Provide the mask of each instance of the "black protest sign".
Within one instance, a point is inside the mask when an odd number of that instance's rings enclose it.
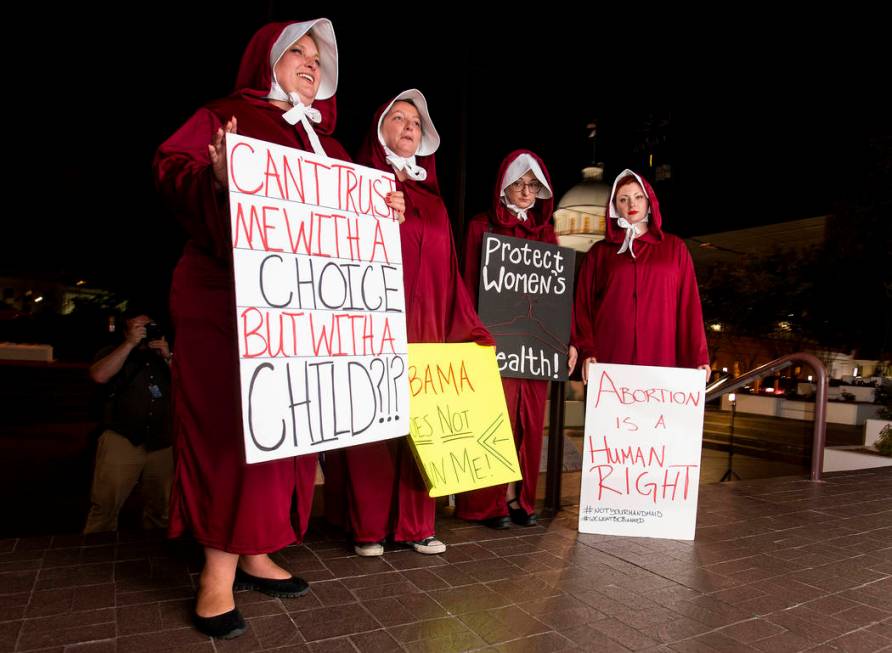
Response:
[[[571,309],[573,298],[574,250],[554,245],[488,233],[484,235],[481,252],[478,313],[496,341],[499,368],[502,376],[550,380],[564,380],[568,378],[567,362]]]

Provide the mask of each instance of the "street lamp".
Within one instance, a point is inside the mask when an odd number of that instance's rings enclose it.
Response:
[[[728,467],[720,482],[732,480],[741,480],[739,475],[733,470],[734,436],[734,430],[736,411],[736,393],[729,393],[728,397],[731,405],[731,412],[729,434]]]

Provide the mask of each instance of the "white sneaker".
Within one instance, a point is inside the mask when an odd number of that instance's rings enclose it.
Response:
[[[384,552],[384,548],[382,544],[378,542],[367,542],[363,543],[354,543],[354,550],[357,555],[364,557],[370,557],[381,556]]]
[[[446,545],[435,537],[431,536],[420,541],[408,542],[406,543],[414,549],[414,551],[422,554],[433,555],[445,553]]]

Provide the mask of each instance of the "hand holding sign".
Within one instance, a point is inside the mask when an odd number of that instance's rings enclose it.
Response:
[[[397,220],[401,225],[405,220],[405,213],[406,207],[404,195],[402,191],[394,191],[387,194],[385,199],[386,203],[393,211]]]
[[[583,361],[581,370],[582,378],[584,384],[588,384],[588,376],[591,365],[597,363],[597,359],[594,357],[588,357]]]
[[[208,146],[212,169],[215,181],[219,189],[224,189],[228,188],[227,171],[226,146],[226,134],[237,134],[237,120],[234,115],[226,124],[218,129],[212,141]]]

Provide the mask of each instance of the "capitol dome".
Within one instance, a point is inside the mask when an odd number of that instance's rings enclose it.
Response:
[[[554,222],[559,244],[581,252],[587,252],[594,243],[604,238],[606,227],[605,223],[606,209],[612,187],[603,180],[604,169],[602,165],[591,165],[582,170],[583,179],[561,197],[554,212]]]

